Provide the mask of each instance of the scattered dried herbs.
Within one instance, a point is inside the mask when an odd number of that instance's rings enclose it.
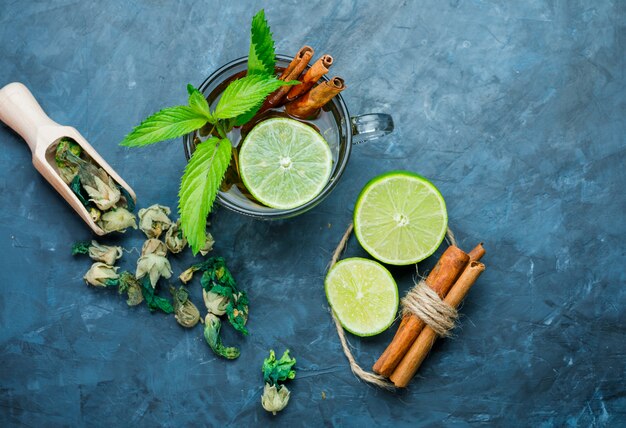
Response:
[[[296,359],[289,356],[289,350],[286,350],[283,355],[279,360],[276,359],[274,351],[270,349],[270,356],[264,360],[262,368],[263,376],[265,384],[263,394],[261,398],[262,405],[265,410],[274,414],[282,410],[287,406],[290,396],[290,392],[285,385],[279,383],[294,379],[297,374],[293,368],[296,363]]]
[[[117,287],[119,276],[117,273],[118,268],[101,262],[94,262],[83,278],[89,284],[96,287]]]
[[[143,296],[151,312],[159,310],[165,313],[170,314],[174,312],[174,308],[168,299],[159,296],[155,294],[156,289],[152,286],[148,277],[145,277],[140,283]]]
[[[235,359],[239,357],[240,351],[234,347],[226,347],[222,344],[220,336],[221,322],[218,316],[208,313],[205,318],[204,325],[204,335],[205,339],[215,354],[223,357],[227,359]]]
[[[115,231],[123,232],[128,227],[136,227],[134,215],[130,213],[134,208],[134,201],[125,189],[119,185],[107,174],[105,170],[94,164],[92,159],[85,154],[79,144],[69,138],[62,138],[57,145],[55,153],[55,162],[60,176],[86,208],[94,222],[107,233]],[[116,214],[110,214],[114,211],[120,211]]]
[[[189,299],[189,295],[188,291],[184,286],[180,286],[177,290],[175,287],[170,287],[170,292],[173,297],[173,305],[175,318],[180,325],[187,328],[192,328],[200,321],[200,314],[197,308]]]
[[[170,228],[172,223],[169,217],[168,217],[171,211],[169,207],[155,204],[147,208],[140,209],[138,213],[139,219],[139,227],[148,238],[159,238],[162,233]]]
[[[94,240],[90,242],[88,241],[75,243],[72,248],[72,255],[87,254],[92,260],[104,263],[111,266],[115,264],[116,261],[122,257],[122,247],[118,246],[109,246],[101,244]]]

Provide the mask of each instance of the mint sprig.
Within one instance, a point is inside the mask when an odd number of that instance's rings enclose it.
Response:
[[[123,139],[120,145],[130,147],[140,147],[166,140],[176,138],[197,130],[210,123],[219,137],[214,136],[198,145],[183,174],[179,191],[179,212],[182,230],[195,255],[204,244],[206,237],[206,222],[226,171],[230,163],[232,148],[231,142],[225,137],[233,125],[240,126],[252,119],[261,106],[266,97],[281,86],[299,84],[298,80],[286,82],[277,79],[274,74],[275,61],[274,42],[263,9],[253,17],[251,28],[251,40],[247,76],[229,83],[213,112],[204,95],[192,85],[186,86],[189,95],[188,104],[164,109],[147,118]]]
[[[275,56],[274,43],[269,26],[265,18],[265,14],[263,8],[252,18],[251,31],[251,40],[248,61],[248,75],[252,75],[257,74],[270,76],[275,74]]]

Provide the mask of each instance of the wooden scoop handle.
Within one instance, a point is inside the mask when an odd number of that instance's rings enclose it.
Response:
[[[26,86],[19,82],[15,82],[7,85],[0,89],[0,119],[21,136],[27,143],[34,154],[37,143],[40,130],[45,127],[59,127],[61,126],[48,117],[32,94]]]

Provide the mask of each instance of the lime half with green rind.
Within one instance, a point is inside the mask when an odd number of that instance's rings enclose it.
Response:
[[[325,280],[325,290],[329,304],[344,328],[351,333],[358,336],[373,336],[386,330],[393,322],[396,316],[399,301],[397,285],[389,271],[377,261],[361,258],[348,258],[338,262],[329,271]]]
[[[445,237],[448,219],[445,201],[438,189],[427,179],[417,174],[406,171],[393,171],[376,177],[366,184],[357,199],[354,212],[354,228],[355,234],[362,247],[372,256],[383,263],[394,265],[407,265],[420,262],[435,252]]]
[[[271,208],[284,209],[292,209],[303,205],[315,198],[324,188],[328,182],[332,171],[332,155],[329,145],[321,135],[309,126],[295,120],[286,118],[273,118],[264,121],[255,126],[245,138],[239,152],[239,171],[243,182],[254,198]]]

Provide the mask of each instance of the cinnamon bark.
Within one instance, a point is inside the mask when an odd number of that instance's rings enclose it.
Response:
[[[329,67],[333,64],[333,57],[329,55],[324,55],[316,61],[305,73],[301,80],[301,84],[291,87],[286,98],[288,102],[293,100],[310,90],[318,80],[329,71]]]
[[[325,81],[314,87],[302,96],[293,101],[287,103],[285,109],[288,114],[297,118],[304,119],[312,118],[318,114],[320,109],[335,96],[346,88],[343,78],[335,77],[329,81]]]
[[[308,64],[314,53],[314,50],[309,46],[303,46],[298,52],[287,68],[283,72],[279,77],[280,80],[287,81],[298,79]],[[266,103],[273,108],[278,107],[283,104],[290,89],[290,86],[283,86],[267,97]]]
[[[373,371],[381,375],[388,377],[392,374],[394,370],[418,336],[426,324],[415,315],[410,314],[405,316],[397,332],[392,341],[373,367]],[[469,262],[469,256],[456,246],[450,246],[442,255],[436,265],[425,280],[428,285],[442,298],[446,295],[449,290],[461,274]]]
[[[470,260],[478,261],[484,256],[485,252],[485,250],[482,242],[475,247],[475,248],[471,250],[468,254],[470,256]]]
[[[427,325],[421,332],[406,354],[390,376],[390,380],[398,387],[406,387],[430,351],[438,335]],[[485,270],[485,265],[477,261],[472,261],[463,272],[445,298],[444,302],[453,307],[456,308],[466,296],[472,286],[480,275]]]

